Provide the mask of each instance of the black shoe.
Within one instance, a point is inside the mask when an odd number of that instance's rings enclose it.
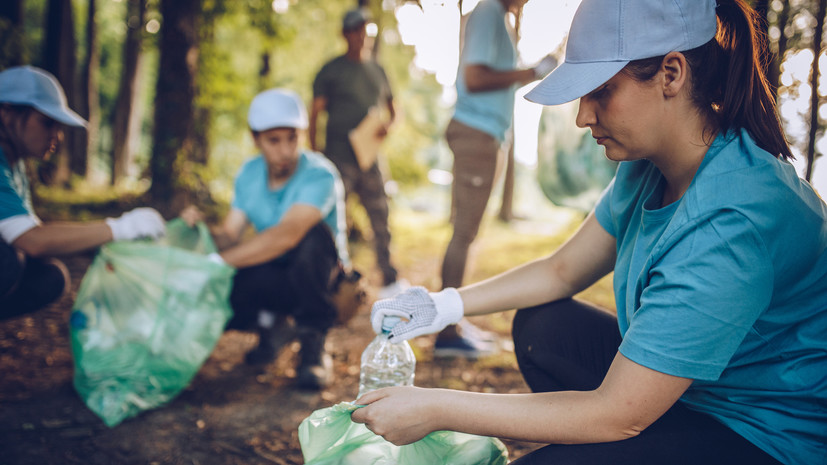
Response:
[[[301,344],[300,357],[300,361],[297,371],[297,377],[296,382],[297,386],[304,389],[319,390],[329,385],[332,380],[332,357],[325,351],[324,347],[326,331],[305,327],[298,329],[298,336]]]
[[[290,343],[296,336],[296,331],[291,321],[283,317],[278,319],[272,327],[268,328],[258,327],[259,337],[259,345],[245,355],[245,363],[249,365],[264,365],[274,360],[278,354],[281,348]]]

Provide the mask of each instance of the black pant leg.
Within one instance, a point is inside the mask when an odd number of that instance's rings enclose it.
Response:
[[[12,318],[39,310],[60,298],[67,289],[69,281],[68,272],[62,262],[49,258],[44,259],[28,257],[18,253],[16,249],[0,240],[0,319]]]
[[[254,266],[239,269],[235,275],[230,300],[234,315],[226,327],[234,329],[252,329],[256,324],[259,310],[269,310],[276,313],[294,316],[298,324],[310,326],[325,330],[332,325],[336,317],[336,312],[331,300],[330,281],[332,274],[338,267],[338,255],[332,235],[325,223],[321,222],[312,228],[295,248],[269,262]]]
[[[292,262],[288,279],[297,291],[297,306],[294,313],[297,325],[325,331],[333,326],[337,318],[337,312],[332,297],[332,286],[336,271],[339,269],[339,258],[332,232],[324,222],[320,222],[308,232],[304,239],[292,252]]]
[[[617,321],[613,315],[583,302],[571,299],[565,299],[530,308],[518,310],[514,318],[512,334],[514,339],[515,352],[521,372],[530,388],[535,392],[570,390],[589,390],[597,388],[604,378],[621,342]]]

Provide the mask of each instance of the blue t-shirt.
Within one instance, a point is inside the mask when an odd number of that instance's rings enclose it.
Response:
[[[595,208],[597,221],[618,241],[614,285],[620,331],[624,338],[619,351],[632,361],[657,371],[696,380],[680,400],[688,407],[711,415],[782,462],[806,465],[827,463],[827,252],[827,207],[809,185],[798,178],[793,167],[759,148],[745,131],[719,135],[710,147],[692,183],[681,199],[661,209],[664,178],[650,161],[621,162],[616,176]]]
[[[457,100],[453,118],[466,125],[491,135],[500,141],[504,140],[513,118],[516,84],[507,88],[481,92],[470,93],[465,85],[464,68],[468,65],[485,65],[495,70],[505,71],[515,69],[517,62],[515,39],[506,26],[506,10],[499,0],[481,0],[468,17],[465,29],[456,82]]]
[[[266,162],[261,155],[251,158],[244,163],[236,177],[235,184],[235,193],[232,207],[243,212],[256,231],[260,232],[278,224],[284,215],[294,204],[305,204],[317,208],[334,236],[339,255],[343,262],[349,264],[345,231],[344,188],[339,174],[334,165],[322,155],[312,151],[303,150],[300,154],[296,170],[286,184],[272,191],[268,185],[268,172]]]
[[[34,212],[32,205],[30,187],[23,161],[19,159],[15,164],[10,165],[2,148],[0,148],[0,238],[7,243],[11,243],[23,233],[40,222]]]

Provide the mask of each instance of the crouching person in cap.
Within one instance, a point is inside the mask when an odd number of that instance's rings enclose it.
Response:
[[[322,154],[300,148],[300,137],[308,125],[306,111],[298,95],[287,89],[270,89],[257,95],[250,105],[248,121],[255,144],[260,153],[245,162],[235,178],[234,198],[228,216],[212,231],[221,252],[210,257],[237,268],[230,299],[234,314],[227,329],[259,330],[259,344],[244,357],[248,364],[264,364],[274,359],[281,348],[297,337],[301,343],[300,362],[297,371],[297,382],[300,387],[315,389],[323,387],[330,381],[331,359],[324,349],[326,333],[337,321],[337,311],[333,301],[334,288],[349,264],[344,227],[344,189],[338,171]],[[191,225],[204,217],[196,207],[190,205],[182,213],[181,217]],[[243,233],[252,225],[256,234],[248,236]]]
[[[138,208],[119,217],[99,221],[77,222],[42,222],[34,212],[24,160],[44,160],[54,153],[62,139],[64,126],[86,127],[87,122],[68,107],[63,89],[55,77],[42,69],[29,66],[10,67],[0,73],[0,320],[16,317],[42,308],[60,298],[68,287],[69,275],[64,264],[53,257],[92,249],[113,240],[128,240],[146,237],[156,238],[165,235],[165,222],[158,212],[150,208]]]

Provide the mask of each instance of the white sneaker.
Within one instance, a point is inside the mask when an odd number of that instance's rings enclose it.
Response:
[[[396,281],[380,288],[378,292],[378,299],[386,299],[391,298],[411,287],[410,283],[405,279],[397,279]]]
[[[486,343],[491,343],[496,342],[501,338],[495,333],[481,329],[465,318],[464,318],[458,323],[461,333],[465,337],[471,338]]]

